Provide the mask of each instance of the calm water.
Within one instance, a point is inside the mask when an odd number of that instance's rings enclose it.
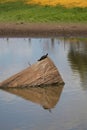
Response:
[[[7,91],[0,90],[0,130],[87,130],[87,39],[79,38],[70,38],[72,39],[64,38],[10,38],[0,38],[0,82],[6,79],[16,73],[19,72],[29,66],[29,64],[32,64],[36,62],[38,58],[40,58],[44,53],[45,55],[48,51],[49,56],[54,62],[58,69],[65,83],[65,85],[63,88],[62,86],[53,88],[52,87],[46,88],[30,88],[29,90],[23,89],[25,90],[5,90]]]

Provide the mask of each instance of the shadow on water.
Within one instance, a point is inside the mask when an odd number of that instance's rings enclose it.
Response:
[[[52,86],[41,87],[37,87],[23,88],[24,89],[18,88],[11,88],[5,89],[3,90],[12,94],[14,94],[18,96],[24,98],[22,99],[28,100],[32,102],[40,105],[45,109],[49,109],[49,110],[55,107],[58,102],[60,98],[61,93],[62,93],[63,88],[62,84],[61,86],[56,86],[50,85]]]

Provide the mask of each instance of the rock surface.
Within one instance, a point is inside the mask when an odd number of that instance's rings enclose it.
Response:
[[[45,58],[44,60],[38,61],[34,64],[29,67],[21,72],[15,75],[14,75],[1,83],[0,82],[0,87],[5,88],[9,87],[12,88],[17,88],[21,87],[21,88],[33,86],[49,85],[55,84],[60,85],[60,84],[64,84],[64,82],[56,67],[52,61],[49,57]]]

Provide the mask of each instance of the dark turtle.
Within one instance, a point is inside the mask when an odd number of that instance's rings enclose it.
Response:
[[[48,54],[47,52],[47,54],[42,56],[38,61],[40,61],[46,58],[47,58]]]

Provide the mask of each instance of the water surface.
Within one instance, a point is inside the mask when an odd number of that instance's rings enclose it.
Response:
[[[87,75],[87,39],[81,38],[8,38],[0,38],[0,82],[17,73],[29,66],[29,65],[34,63],[43,55],[47,53],[48,53],[50,58],[53,60],[59,71],[65,83],[64,87],[61,86],[53,88],[51,86],[48,88],[32,88],[28,90],[25,89],[20,91],[16,90],[0,90],[0,130],[87,130]]]

